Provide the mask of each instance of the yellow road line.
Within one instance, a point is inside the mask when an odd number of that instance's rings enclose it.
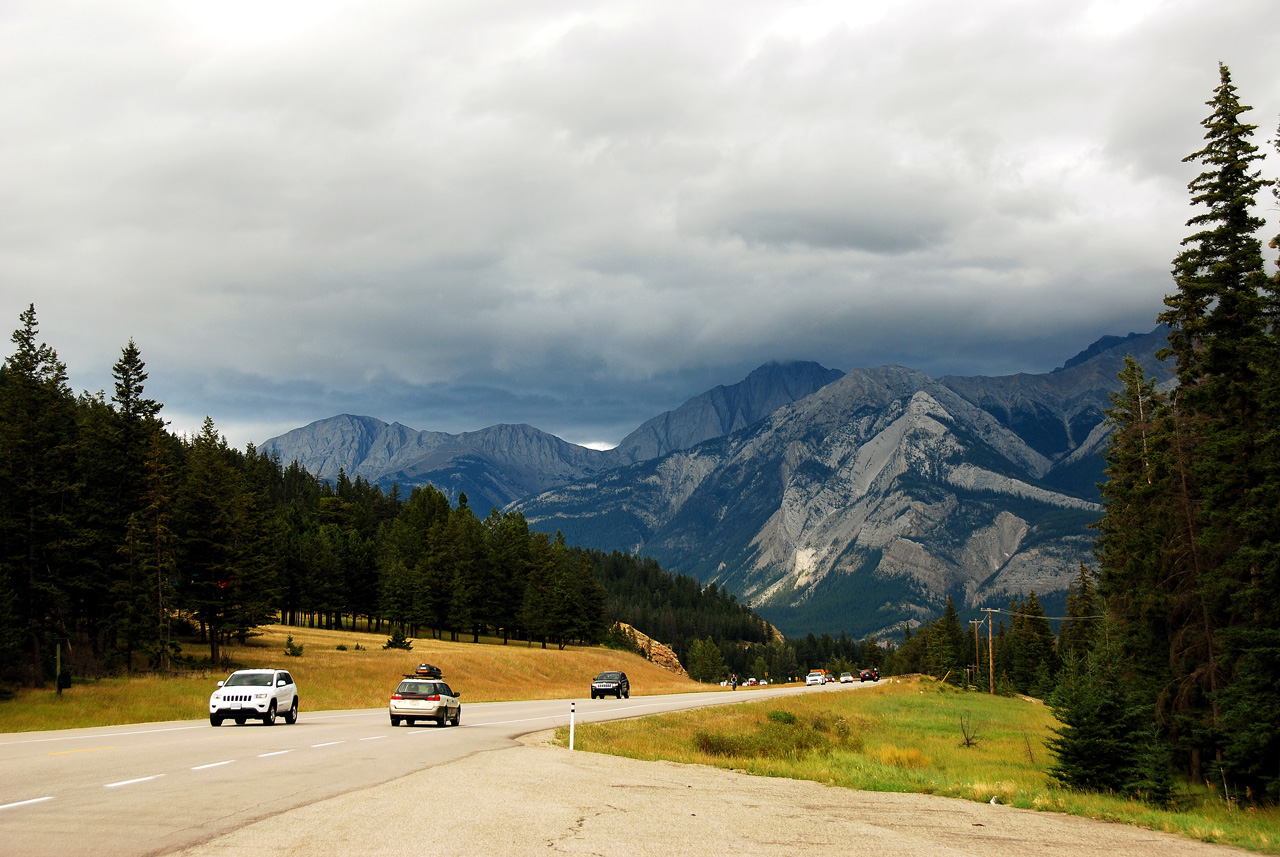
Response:
[[[76,750],[60,751],[48,753],[45,755],[61,755],[66,754],[86,752],[116,748],[117,745],[112,745],[110,746],[78,749]]]

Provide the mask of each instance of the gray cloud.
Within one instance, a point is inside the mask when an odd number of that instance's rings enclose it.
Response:
[[[31,301],[78,388],[105,389],[120,348],[133,336],[174,427],[195,429],[207,412],[238,446],[344,410],[448,432],[525,421],[575,441],[615,441],[645,418],[772,359],[813,359],[843,369],[895,361],[935,374],[1046,371],[1102,335],[1151,329],[1189,211],[1185,188],[1220,59],[1228,63],[1267,140],[1280,107],[1270,34],[1280,30],[1280,7],[1270,0],[1069,4],[946,3],[568,2],[205,4],[162,6],[140,0],[93,6],[54,2],[7,4],[0,12],[0,194],[0,310],[13,319]]]

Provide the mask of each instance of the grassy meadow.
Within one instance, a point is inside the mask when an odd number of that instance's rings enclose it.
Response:
[[[413,640],[413,650],[381,649],[388,635],[275,626],[262,627],[260,636],[249,638],[246,646],[230,645],[223,650],[237,668],[274,667],[289,669],[298,685],[302,712],[384,706],[398,679],[424,661],[441,667],[452,688],[461,692],[464,702],[588,696],[590,678],[604,669],[624,669],[636,695],[713,689],[666,671],[637,655],[598,647],[547,647],[482,639],[481,644],[424,639]],[[170,677],[150,675],[75,681],[60,697],[53,689],[18,689],[12,699],[0,702],[0,732],[18,732],[199,718],[207,716],[207,699],[225,672],[204,671]],[[304,649],[300,657],[285,656],[285,642],[289,636]]]
[[[1185,788],[1174,807],[1167,809],[1109,795],[1076,793],[1055,786],[1045,773],[1053,760],[1045,745],[1056,722],[1048,708],[1036,701],[961,691],[916,677],[847,692],[829,692],[631,720],[576,725],[575,748],[642,759],[712,765],[758,775],[812,780],[836,786],[863,790],[922,793],[1050,811],[1120,822],[1267,853],[1280,853],[1280,808],[1230,806],[1214,790]],[[568,728],[561,728],[555,740],[567,745]]]

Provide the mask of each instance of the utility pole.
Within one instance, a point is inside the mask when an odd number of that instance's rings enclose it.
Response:
[[[976,685],[980,671],[981,660],[978,630],[984,619],[968,620],[973,627],[975,644],[975,663],[973,677],[973,683]]]
[[[993,613],[998,612],[995,608],[981,608],[987,615],[985,620],[988,626],[988,641],[990,694],[994,696],[994,654],[992,625]]]

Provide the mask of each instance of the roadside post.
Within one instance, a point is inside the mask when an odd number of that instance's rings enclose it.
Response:
[[[576,707],[576,700],[571,703],[569,745],[571,752],[574,748],[574,736]]]

